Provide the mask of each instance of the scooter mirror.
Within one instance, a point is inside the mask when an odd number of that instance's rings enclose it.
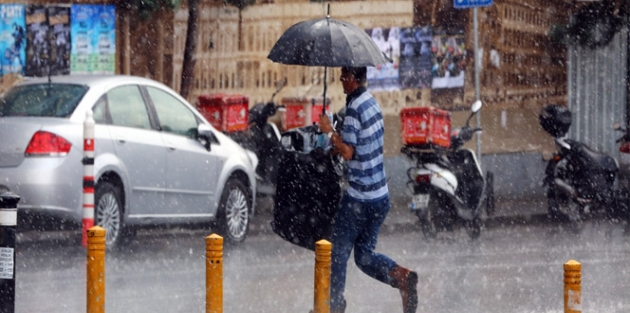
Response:
[[[476,113],[480,110],[482,106],[482,102],[480,100],[476,100],[472,105],[471,109],[472,113]]]
[[[286,86],[287,82],[287,78],[286,77],[281,80],[276,82],[275,84],[276,90],[276,92],[280,91],[282,88]]]
[[[279,81],[276,81],[275,84],[276,89],[274,93],[273,93],[269,102],[273,102],[273,100],[277,93],[287,85],[287,79],[286,77]]]

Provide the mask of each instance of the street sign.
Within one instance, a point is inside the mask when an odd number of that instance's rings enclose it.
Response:
[[[479,7],[488,6],[493,4],[493,0],[454,0],[454,8],[458,9],[462,9]]]

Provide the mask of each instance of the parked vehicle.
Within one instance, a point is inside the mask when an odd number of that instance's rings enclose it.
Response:
[[[618,161],[619,165],[619,174],[618,178],[620,187],[627,192],[630,188],[630,136],[626,127],[622,127],[620,123],[614,123],[612,128],[622,133],[622,136],[615,141],[620,144],[619,148],[619,152],[620,152]]]
[[[291,147],[299,142],[301,146],[308,145],[311,143],[315,144],[316,137],[322,137],[318,135],[318,127],[311,125],[292,129],[283,133],[282,134],[277,125],[269,120],[285,106],[274,103],[274,98],[283,87],[286,86],[286,80],[281,80],[276,85],[276,89],[268,102],[257,103],[249,109],[249,115],[248,130],[245,132],[239,132],[229,133],[228,135],[245,148],[254,152],[259,160],[256,170],[257,186],[257,194],[260,196],[276,196],[278,169],[279,163],[283,149],[296,150],[303,151],[303,148]],[[343,115],[343,111],[339,114],[334,114],[335,121],[340,120]],[[336,123],[336,125],[341,125],[341,123]]]
[[[428,150],[410,145],[405,145],[401,150],[406,156],[415,161],[416,165],[408,169],[407,174],[409,179],[407,186],[413,194],[412,201],[410,205],[411,210],[419,219],[423,233],[426,238],[434,238],[440,230],[452,230],[456,223],[464,223],[468,230],[471,238],[475,239],[480,236],[481,226],[480,209],[485,202],[489,213],[494,209],[493,187],[483,175],[474,152],[469,149],[464,149],[463,145],[470,140],[475,132],[481,131],[481,128],[473,128],[469,126],[470,119],[481,109],[482,105],[481,101],[476,101],[472,106],[470,115],[462,128],[452,130],[449,148],[436,148]]]
[[[275,95],[286,85],[286,80],[282,80],[276,84],[276,90],[271,97],[270,101],[263,103],[257,103],[249,109],[248,116],[248,129],[244,132],[238,132],[226,134],[246,149],[254,152],[258,159],[258,164],[255,170],[257,183],[257,194],[261,196],[274,196],[276,192],[276,184],[278,168],[279,155],[281,148],[280,140],[281,136],[279,129],[275,124],[268,120],[276,114],[278,106],[274,102]]]
[[[566,138],[566,134],[570,128],[572,114],[566,106],[556,105],[550,105],[544,107],[540,114],[540,123],[543,129],[555,138],[557,151],[549,161],[545,173],[544,183],[547,187],[548,208],[550,217],[556,221],[565,221],[570,222],[574,230],[579,230],[587,215],[600,212],[610,219],[626,218],[627,212],[627,205],[619,189],[615,187],[619,167],[617,161],[611,156],[594,151],[586,145],[580,142]]]
[[[630,135],[627,128],[623,127],[618,123],[613,123],[613,129],[622,132],[622,136],[615,141],[620,144],[619,149],[620,154],[619,157],[619,174],[618,178],[620,191],[619,194],[621,200],[625,206],[626,212],[621,213],[622,215],[619,219],[627,221],[625,230],[626,234],[630,234]]]
[[[200,223],[213,227],[230,242],[237,243],[244,241],[247,235],[250,217],[254,212],[256,182],[254,170],[258,159],[222,133],[214,129],[194,107],[167,86],[145,78],[118,75],[102,76],[70,76],[30,79],[5,92],[0,99],[0,189],[8,189],[21,197],[19,212],[37,216],[51,216],[63,221],[81,222],[82,216],[82,192],[83,124],[88,110],[92,110],[95,122],[95,223],[107,229],[106,244],[110,247],[117,245],[123,237],[134,235],[136,226]]]

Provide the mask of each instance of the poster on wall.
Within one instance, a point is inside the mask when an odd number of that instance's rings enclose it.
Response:
[[[433,31],[431,27],[427,26],[425,27],[417,27],[403,28],[401,31],[400,48],[401,52],[400,63],[400,85],[402,89],[417,88],[431,88],[431,47]]]
[[[25,76],[36,76],[57,75],[64,75],[69,74],[70,68],[70,8],[67,6],[53,6],[31,5],[26,8],[27,49],[26,56]]]
[[[115,70],[115,6],[111,5],[72,5],[71,10],[71,36],[72,40],[71,55],[71,73],[76,74],[113,74]]]
[[[464,76],[466,64],[466,50],[463,30],[455,34],[449,34],[442,32],[436,32],[434,35],[431,49],[432,55],[432,66],[431,70],[432,76],[432,89],[449,88],[459,88],[464,87]]]
[[[23,74],[26,54],[25,8],[22,4],[4,4],[0,6],[0,15],[1,19],[0,28],[0,49],[1,53],[0,72],[0,76],[10,73],[14,73]]]
[[[365,30],[382,52],[392,60],[392,63],[388,63],[374,67],[368,67],[367,75],[368,85],[368,89],[371,91],[387,91],[400,90],[399,77],[400,49],[400,28],[396,27],[388,28],[383,28],[378,27]]]
[[[98,56],[97,65],[95,71],[100,74],[113,74],[115,70],[116,40],[115,42],[116,28],[115,29],[116,22],[115,5],[106,5],[108,6],[99,5],[97,19],[93,25],[95,26],[97,43],[95,45]]]
[[[70,7],[66,6],[49,6],[47,11],[48,17],[51,61],[50,65],[51,75],[66,75],[70,73],[70,54],[71,48],[70,25]]]
[[[48,33],[48,24],[47,20],[46,7],[42,5],[30,5],[26,7],[26,32],[27,42],[26,63],[24,72],[25,76],[44,76],[48,71],[49,50],[50,52]]]

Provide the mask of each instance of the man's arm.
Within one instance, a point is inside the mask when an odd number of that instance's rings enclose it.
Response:
[[[351,159],[353,155],[354,151],[354,147],[343,142],[341,136],[335,132],[333,131],[332,135],[330,138],[331,142],[333,146],[342,157],[347,161]]]
[[[346,161],[351,159],[353,155],[354,151],[354,147],[343,142],[341,136],[335,132],[331,124],[328,116],[323,113],[320,117],[319,127],[321,132],[329,135],[330,140],[334,148]]]

